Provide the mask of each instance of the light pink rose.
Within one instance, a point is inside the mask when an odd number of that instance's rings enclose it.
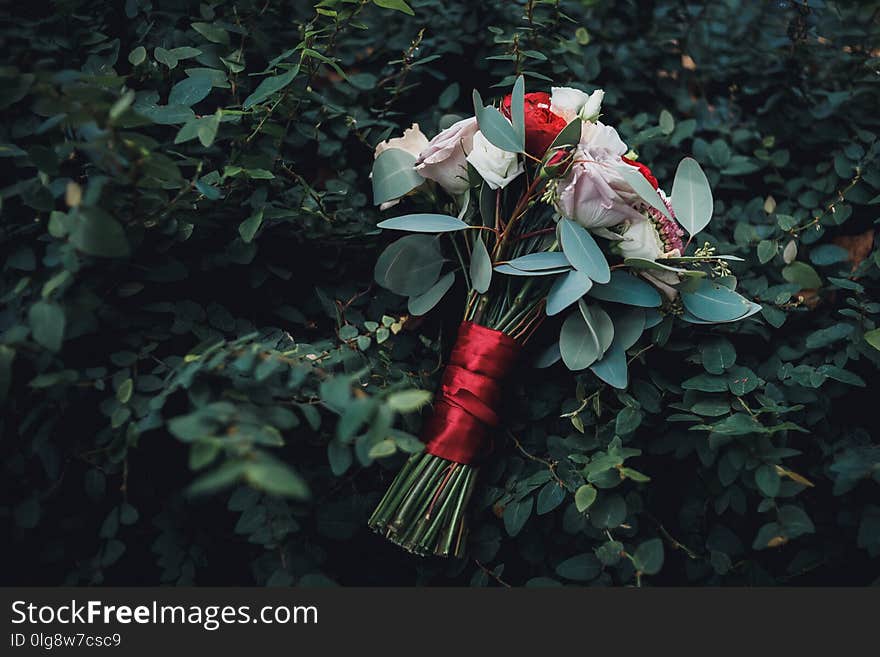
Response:
[[[574,162],[567,176],[560,181],[555,200],[555,205],[558,212],[587,228],[610,227],[628,220],[636,222],[644,218],[633,206],[638,200],[637,194],[624,180],[618,171],[622,155],[627,151],[627,147],[614,129],[599,122],[585,122],[582,129],[582,137],[574,156]]]
[[[416,161],[415,168],[426,179],[434,180],[450,194],[462,194],[468,187],[466,158],[473,146],[473,138],[478,129],[477,118],[471,117],[457,122],[434,137],[421,152]]]
[[[605,157],[617,161],[627,152],[628,148],[614,128],[599,121],[594,122],[586,121],[582,128],[580,146],[585,150],[593,154],[596,159]]]
[[[573,220],[586,228],[611,227],[628,220],[637,221],[643,218],[637,210],[630,205],[631,201],[629,197],[632,192],[616,171],[619,161],[611,162],[604,158],[594,159],[590,154],[579,147],[575,154],[574,163],[568,175],[560,181],[555,201],[556,209],[560,214]]]

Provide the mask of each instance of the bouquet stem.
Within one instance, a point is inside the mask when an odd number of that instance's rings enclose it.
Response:
[[[492,431],[500,422],[498,410],[502,394],[502,381],[515,363],[521,345],[512,337],[496,329],[465,321],[461,325],[429,417],[422,428],[422,440],[426,443],[425,452],[411,457],[397,475],[368,522],[372,529],[409,551],[420,555],[463,556],[467,531],[466,508],[476,484],[478,465],[492,449]]]
[[[467,532],[465,510],[475,485],[478,467],[456,462],[425,452],[411,457],[397,475],[369,520],[370,528],[407,550],[419,555],[462,556]]]

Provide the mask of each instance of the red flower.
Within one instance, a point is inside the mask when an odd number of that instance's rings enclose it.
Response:
[[[525,144],[526,152],[537,158],[542,158],[549,147],[561,131],[567,125],[566,120],[550,111],[550,95],[544,92],[532,92],[524,95],[525,109],[524,113],[525,125]],[[511,96],[508,94],[502,101],[502,112],[509,120],[510,116]]]
[[[621,159],[629,165],[637,167],[642,174],[655,190],[657,190],[659,186],[657,179],[646,165],[630,159],[624,156]]]

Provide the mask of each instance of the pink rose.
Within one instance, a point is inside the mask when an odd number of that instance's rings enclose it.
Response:
[[[479,127],[475,116],[457,122],[434,137],[420,153],[414,167],[424,178],[436,181],[444,189],[451,194],[461,194],[468,188],[467,167],[466,158],[473,146],[473,138]]]
[[[560,180],[555,201],[557,211],[587,228],[612,227],[627,220],[638,221],[644,217],[633,207],[639,197],[623,179],[618,170],[621,165],[621,157],[628,149],[614,129],[599,122],[593,123],[586,122],[583,127],[581,139],[573,158],[574,163],[566,177]]]
[[[582,148],[578,148],[574,156],[574,162],[567,176],[560,181],[555,201],[556,209],[560,214],[573,220],[587,228],[607,227],[614,226],[627,220],[637,221],[643,218],[639,212],[631,206],[630,190],[617,172],[615,167],[619,165],[619,155],[612,160],[605,158],[596,159]]]

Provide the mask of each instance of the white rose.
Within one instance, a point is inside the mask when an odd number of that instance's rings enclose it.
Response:
[[[605,92],[601,89],[597,89],[591,94],[581,108],[578,114],[583,121],[593,122],[597,120],[601,110],[601,106]]]
[[[477,171],[488,184],[491,189],[503,188],[523,172],[523,165],[518,159],[517,154],[505,151],[495,146],[479,131],[474,133],[472,150],[466,159]]]
[[[384,151],[391,148],[403,150],[417,157],[420,153],[429,143],[427,138],[421,131],[418,124],[414,123],[411,127],[405,130],[402,137],[392,138],[378,144],[375,149],[373,158],[377,157]]]
[[[599,122],[585,122],[582,128],[580,146],[595,158],[610,158],[618,160],[627,152],[628,148],[614,128]]]
[[[656,229],[651,221],[646,218],[639,221],[631,222],[622,234],[623,240],[617,243],[624,258],[639,258],[653,261],[662,256],[664,252],[664,245]]]
[[[576,118],[581,110],[588,101],[590,97],[584,92],[570,87],[552,87],[550,110],[553,113],[564,118],[566,122],[570,122]]]
[[[661,237],[652,221],[645,219],[641,221],[631,223],[622,234],[623,240],[616,243],[624,258],[639,258],[654,261],[664,256],[664,244]],[[640,275],[653,284],[670,300],[674,300],[679,292],[674,286],[680,282],[678,274],[671,271],[657,270],[657,271],[642,271]]]

